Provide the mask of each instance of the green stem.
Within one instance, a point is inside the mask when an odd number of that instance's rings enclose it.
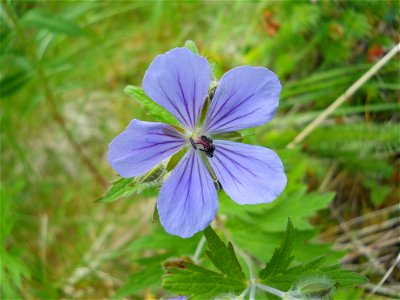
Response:
[[[202,251],[204,247],[206,240],[205,236],[203,235],[199,242],[197,246],[194,254],[192,258],[194,263],[199,263],[199,259]]]
[[[106,186],[107,182],[103,176],[100,173],[92,161],[85,153],[82,147],[75,139],[71,131],[67,128],[65,119],[58,108],[56,98],[49,84],[45,73],[37,58],[33,47],[31,47],[24,33],[19,24],[16,16],[6,0],[1,0],[1,4],[7,15],[15,31],[17,37],[22,44],[24,49],[27,53],[37,74],[39,80],[43,89],[46,99],[50,106],[52,117],[56,123],[60,127],[70,143],[82,161],[87,167],[99,184]]]

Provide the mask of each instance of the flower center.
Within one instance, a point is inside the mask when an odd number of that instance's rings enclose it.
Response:
[[[192,145],[195,150],[199,150],[205,152],[206,155],[211,158],[213,157],[213,152],[214,154],[215,147],[213,144],[213,140],[203,135],[199,136],[201,137],[190,138],[190,141]]]

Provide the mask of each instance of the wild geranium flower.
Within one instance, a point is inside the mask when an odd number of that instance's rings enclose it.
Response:
[[[211,75],[209,63],[205,58],[195,54],[186,48],[175,48],[167,53],[157,56],[151,64],[144,77],[143,88],[149,97],[176,117],[182,126],[181,132],[172,126],[162,123],[146,122],[134,119],[123,132],[116,137],[109,145],[109,163],[123,177],[127,178],[142,175],[176,153],[184,147],[187,151],[165,182],[161,189],[157,202],[157,206],[161,224],[168,233],[186,238],[206,228],[216,215],[218,207],[217,188],[222,188],[237,204],[254,204],[271,202],[282,192],[286,184],[286,177],[282,163],[276,153],[267,148],[219,139],[222,134],[265,124],[272,119],[278,106],[281,87],[279,80],[273,72],[263,67],[241,66],[228,71],[220,80],[210,103],[205,118],[201,118],[203,108],[209,97]],[[212,174],[218,178],[218,186],[214,184]]]

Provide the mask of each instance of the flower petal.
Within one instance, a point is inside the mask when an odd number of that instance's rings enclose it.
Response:
[[[151,64],[144,77],[142,86],[147,95],[177,118],[183,126],[189,129],[194,129],[200,117],[201,111],[207,95],[210,82],[210,68],[207,59],[196,54],[185,48],[176,48],[172,50],[156,57]]]
[[[127,178],[142,175],[179,150],[185,142],[184,136],[171,126],[161,123],[145,122],[137,120],[132,120],[126,129],[115,138],[109,145],[109,150],[108,159],[112,167],[123,177]]]
[[[171,234],[180,236],[184,238],[190,237],[199,231],[205,229],[214,218],[217,212],[218,206],[218,200],[216,190],[212,179],[203,161],[200,152],[190,148],[188,152],[180,162],[164,184],[160,192],[157,205],[161,223],[167,232]]]
[[[228,132],[242,129],[261,125],[267,123],[273,117],[278,106],[281,87],[280,83],[276,75],[271,71],[265,68],[259,67],[242,66],[233,69],[226,73],[221,79],[214,96],[205,122],[206,133]]]
[[[263,147],[244,144],[221,140],[214,140],[215,148],[214,157],[209,159],[211,165],[225,192],[236,202],[240,204],[253,204],[269,202],[273,201],[284,190],[287,181],[283,166],[281,161],[277,154],[271,150]]]

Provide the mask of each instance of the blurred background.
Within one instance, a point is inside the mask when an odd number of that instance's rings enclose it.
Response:
[[[168,257],[194,253],[199,237],[183,240],[168,236],[157,222],[151,222],[157,193],[156,187],[133,193],[114,203],[95,203],[117,176],[107,162],[108,143],[125,128],[131,119],[152,120],[140,103],[123,93],[126,85],[140,86],[144,73],[155,56],[185,43],[189,39],[195,41],[201,54],[210,60],[218,77],[231,68],[241,65],[265,66],[278,74],[283,86],[279,113],[270,123],[251,132],[245,142],[263,145],[278,152],[288,172],[289,182],[287,189],[274,205],[266,207],[260,221],[263,236],[255,234],[250,241],[243,213],[259,211],[259,207],[244,208],[221,203],[220,216],[226,214],[233,239],[260,261],[268,259],[279,241],[288,216],[301,233],[296,257],[306,257],[309,251],[332,252],[331,261],[341,261],[346,268],[365,274],[370,281],[351,293],[336,295],[337,299],[385,299],[399,297],[399,183],[400,179],[399,74],[399,55],[397,55],[294,149],[285,148],[304,127],[318,116],[355,81],[399,42],[399,1],[376,1],[193,1],[177,2],[171,1],[2,1],[0,14],[1,78],[1,299],[110,299],[116,294],[131,299],[149,299],[162,297],[160,261]],[[303,242],[311,239],[316,243],[311,247]]]

